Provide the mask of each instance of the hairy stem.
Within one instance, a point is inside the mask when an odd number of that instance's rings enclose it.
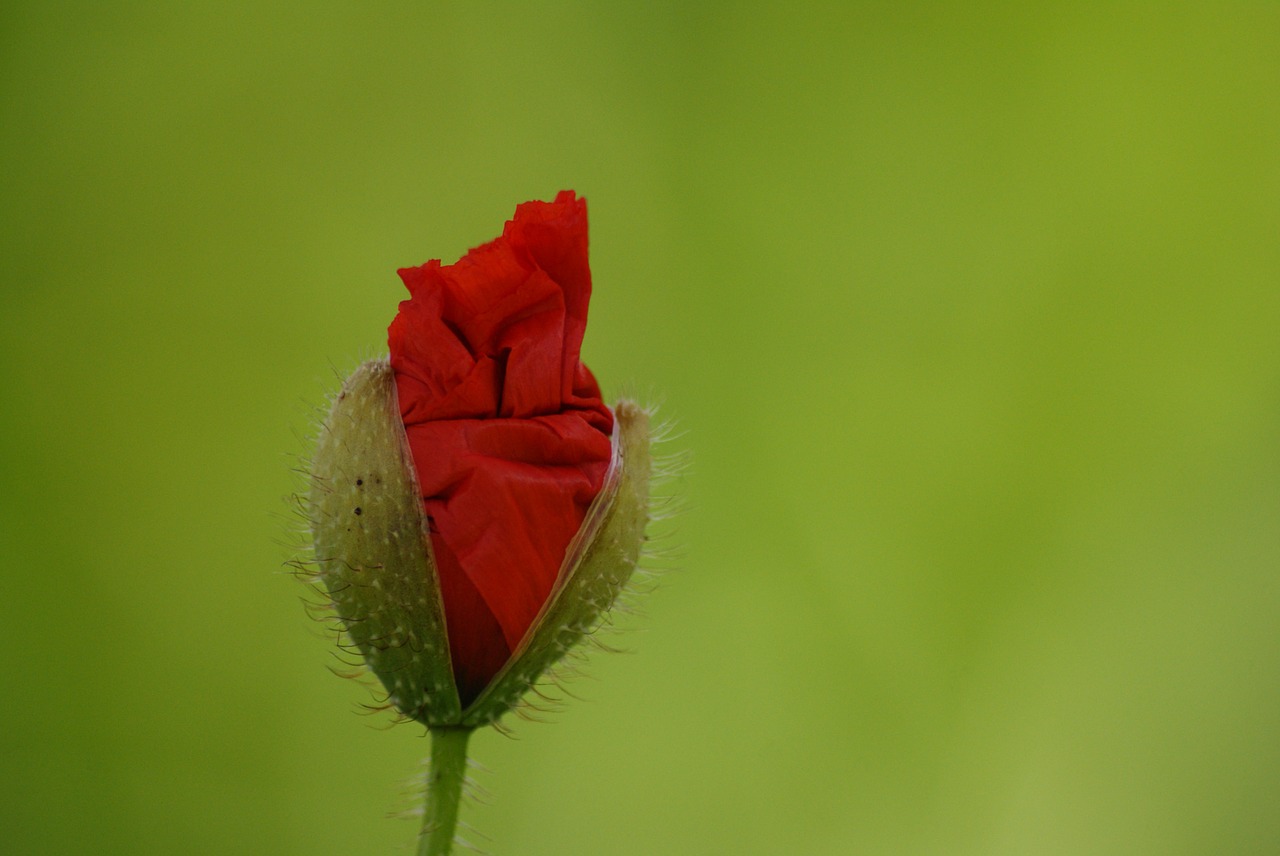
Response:
[[[472,729],[455,727],[434,727],[429,729],[431,737],[431,756],[427,782],[425,811],[417,856],[447,856],[452,849],[462,789],[466,773],[466,748]]]

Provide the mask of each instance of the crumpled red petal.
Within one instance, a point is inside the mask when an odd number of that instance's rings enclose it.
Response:
[[[569,544],[603,483],[611,456],[612,413],[603,403],[596,380],[579,359],[591,289],[585,201],[565,190],[551,203],[522,203],[500,238],[473,250],[452,266],[435,261],[398,271],[411,294],[389,328],[389,347],[402,414],[431,529],[456,680],[463,705],[473,700],[511,655],[549,595]]]

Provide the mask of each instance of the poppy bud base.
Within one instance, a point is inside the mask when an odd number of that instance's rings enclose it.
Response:
[[[460,703],[448,645],[447,620],[425,512],[399,408],[393,370],[385,360],[365,362],[343,385],[322,428],[315,453],[310,496],[311,525],[319,578],[328,592],[343,627],[387,692],[388,702],[404,716],[432,727],[473,727],[494,723],[517,704],[537,680],[602,621],[637,567],[649,517],[650,429],[648,412],[632,402],[620,401],[613,409],[612,457],[605,480],[576,536],[571,540],[553,589],[518,646],[480,694],[464,709]]]

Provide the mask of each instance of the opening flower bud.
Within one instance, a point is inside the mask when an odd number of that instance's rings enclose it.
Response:
[[[648,414],[631,401],[605,406],[596,381],[579,357],[591,290],[585,201],[566,190],[551,203],[521,204],[501,236],[446,267],[435,261],[399,272],[410,293],[389,329],[390,359],[367,362],[346,381],[322,427],[315,454],[309,506],[318,573],[348,634],[400,712],[429,726],[479,726],[507,712],[546,670],[600,622],[635,569],[648,520],[650,467]]]

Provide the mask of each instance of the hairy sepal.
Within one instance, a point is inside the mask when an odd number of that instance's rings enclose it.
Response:
[[[649,414],[636,403],[625,400],[614,406],[615,424],[611,465],[604,483],[580,529],[566,551],[566,556],[553,590],[510,660],[462,715],[462,725],[474,727],[495,722],[513,707],[543,674],[586,636],[596,630],[637,568],[649,518],[649,488],[652,468]]]
[[[460,703],[453,677],[439,585],[417,481],[399,411],[394,375],[387,360],[372,360],[361,365],[343,385],[321,429],[314,457],[310,496],[310,520],[319,575],[350,638],[387,691],[389,701],[402,715],[429,725],[459,723]]]

